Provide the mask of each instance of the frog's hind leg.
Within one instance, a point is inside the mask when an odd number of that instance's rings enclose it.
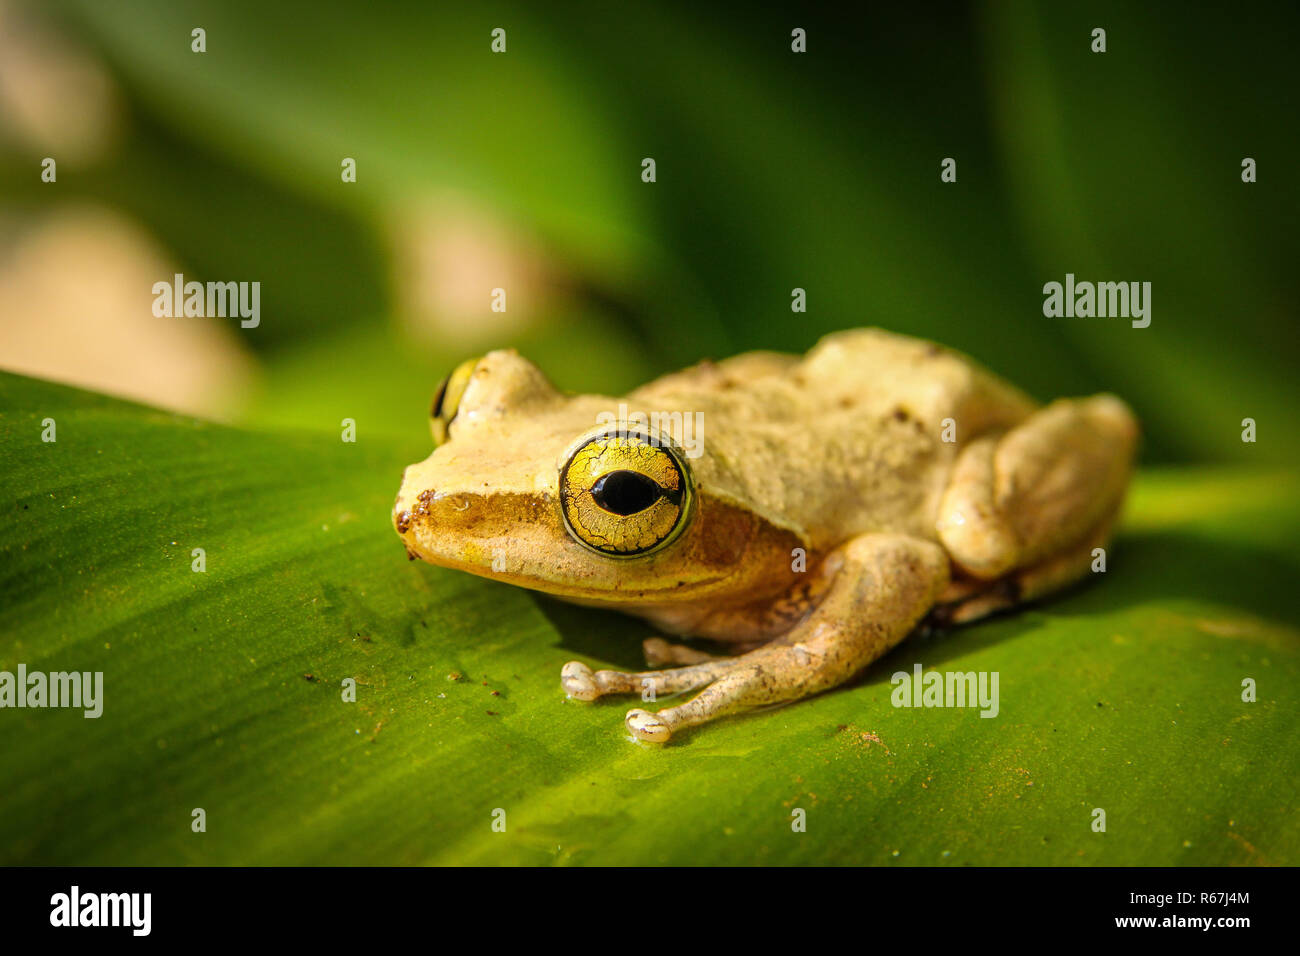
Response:
[[[991,582],[969,579],[959,582],[943,596],[926,620],[926,625],[936,628],[968,623],[1064,589],[1089,574],[1096,559],[1095,549],[1103,548],[1108,544],[1117,512],[1113,512],[1080,543],[1035,565],[1015,571],[1004,577]]]
[[[1031,568],[1068,551],[1106,525],[1117,509],[1129,481],[1138,432],[1136,421],[1124,403],[1110,394],[1054,402],[1005,434],[977,437],[961,452],[940,505],[938,527],[941,541],[956,565],[970,577],[992,582],[1018,570]]]
[[[1095,549],[1106,545],[1130,477],[1138,430],[1128,406],[1111,395],[1054,402],[1005,434],[978,437],[962,451],[940,506],[938,527],[942,542],[964,576],[955,582],[928,620],[933,625],[968,622],[1062,588],[1089,573]]]

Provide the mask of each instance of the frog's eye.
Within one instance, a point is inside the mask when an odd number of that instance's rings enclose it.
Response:
[[[666,440],[656,440],[639,433],[614,431],[587,438],[573,451],[560,472],[560,500],[566,528],[577,541],[602,554],[614,557],[631,557],[643,555],[666,546],[683,530],[690,513],[693,495],[689,471],[679,450]]]
[[[461,399],[479,359],[471,359],[459,365],[440,385],[431,407],[430,422],[435,447],[443,444],[448,440],[450,424],[456,417]]]

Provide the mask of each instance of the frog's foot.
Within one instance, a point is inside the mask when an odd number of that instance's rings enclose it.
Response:
[[[643,694],[649,690],[653,696],[672,694],[702,686],[717,678],[730,664],[728,660],[711,659],[694,665],[670,669],[640,672],[625,672],[610,670],[593,671],[586,665],[577,661],[568,662],[561,671],[561,683],[568,696],[585,701],[595,700],[608,694],[630,693]]]
[[[684,645],[676,645],[657,637],[644,640],[643,648],[648,664],[653,667],[669,664],[684,665],[675,668],[638,672],[624,672],[612,670],[593,671],[586,665],[577,661],[568,662],[561,671],[561,683],[567,695],[576,699],[592,701],[608,694],[643,694],[650,691],[653,696],[673,694],[703,686],[713,680],[734,663],[735,658],[715,656]]]
[[[719,659],[718,657],[685,645],[671,643],[659,637],[652,637],[643,641],[642,648],[648,667],[663,667],[669,665],[692,665]]]
[[[639,708],[627,713],[624,724],[635,739],[662,744],[679,730],[746,708],[789,701],[815,694],[844,682],[900,641],[932,606],[948,582],[949,561],[943,550],[931,542],[899,535],[861,535],[835,550],[823,565],[823,572],[834,577],[825,597],[808,618],[775,642],[738,657],[683,669],[695,672],[695,679],[712,674],[702,692],[685,703],[653,713]]]
[[[927,618],[925,623],[938,628],[971,622],[1061,590],[1089,575],[1096,558],[1095,549],[1104,548],[1109,542],[1114,523],[1118,515],[1118,511],[1111,513],[1080,542],[1032,566],[1020,569],[979,589],[962,598],[946,603],[941,602]]]

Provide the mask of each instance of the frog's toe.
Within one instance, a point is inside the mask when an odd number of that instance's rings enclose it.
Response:
[[[658,716],[643,709],[633,709],[626,714],[625,721],[626,727],[635,738],[639,740],[656,743],[666,742],[671,736],[671,729],[668,724]]]
[[[661,667],[669,665],[691,665],[718,660],[717,656],[680,644],[673,644],[659,637],[652,637],[643,641],[642,647],[647,664],[652,667]]]
[[[561,674],[561,680],[562,686],[568,696],[579,700],[590,701],[595,700],[601,696],[594,674],[588,666],[578,661],[572,661],[564,665]]]

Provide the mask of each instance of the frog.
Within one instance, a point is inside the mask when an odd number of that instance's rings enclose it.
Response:
[[[1127,403],[1110,392],[1040,403],[967,356],[939,344],[874,327],[827,334],[802,356],[757,350],[664,375],[622,397],[561,393],[537,366],[509,348],[461,363],[442,383],[429,413],[434,452],[405,469],[391,516],[409,558],[529,588],[580,605],[619,610],[641,620],[646,670],[624,671],[569,660],[559,672],[566,697],[587,702],[611,695],[640,695],[623,720],[631,740],[660,745],[716,718],[794,702],[847,684],[911,634],[963,625],[1058,593],[1089,575],[1111,538],[1134,467],[1140,425]],[[674,433],[678,421],[700,423],[694,442]]]

